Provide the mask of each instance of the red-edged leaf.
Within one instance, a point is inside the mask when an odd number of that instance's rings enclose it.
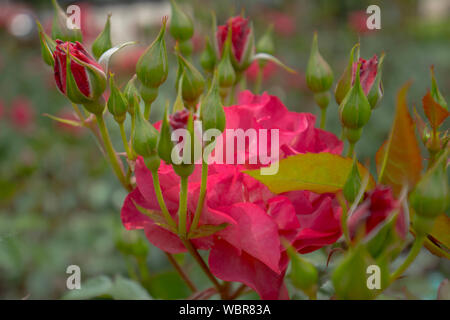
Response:
[[[399,195],[404,185],[407,185],[409,189],[415,186],[420,177],[422,168],[422,160],[419,146],[415,134],[413,121],[409,113],[406,103],[406,95],[411,83],[409,82],[398,91],[396,113],[393,125],[388,140],[381,146],[376,155],[376,162],[379,175],[379,182],[392,186],[395,195]]]
[[[429,121],[431,126],[433,129],[437,129],[449,115],[449,112],[432,98],[430,91],[428,91],[426,95],[423,97],[422,101],[425,114]]]

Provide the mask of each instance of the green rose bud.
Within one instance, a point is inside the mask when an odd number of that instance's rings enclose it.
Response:
[[[415,210],[415,217],[414,226],[417,233],[426,233],[430,232],[435,218],[446,211],[449,203],[448,178],[446,167],[449,150],[448,147],[442,154],[436,162],[425,174],[419,181],[411,193],[409,198],[411,207]]]
[[[136,80],[136,75],[134,75],[126,85],[124,89],[124,95],[127,101],[128,108],[127,109],[128,113],[133,116],[138,105],[139,105],[140,101],[140,97],[137,89],[135,84]]]
[[[179,49],[182,55],[187,57],[191,56],[193,49],[192,39],[191,41],[189,38],[189,40],[178,42]]]
[[[219,84],[221,88],[229,88],[234,84],[236,79],[236,75],[232,64],[231,57],[231,42],[232,32],[230,27],[230,31],[228,33],[227,38],[225,43],[225,47],[223,52],[222,57],[218,65],[218,76]]]
[[[314,99],[317,105],[323,110],[327,108],[329,104],[330,100],[330,93],[327,91],[324,92],[314,93]]]
[[[200,63],[203,69],[207,72],[213,73],[217,60],[216,54],[214,50],[210,40],[209,37],[206,37],[205,44],[205,48],[201,55],[200,59]]]
[[[53,53],[55,50],[56,46],[56,42],[52,40],[50,36],[47,35],[43,29],[43,28],[39,21],[36,20],[36,22],[38,29],[40,39],[41,49],[41,54],[43,59],[46,64],[53,67],[55,62],[53,55]]]
[[[354,157],[352,167],[348,176],[345,184],[343,188],[343,194],[345,198],[349,203],[353,203],[354,202],[359,191],[361,187],[361,178],[358,169],[356,157]]]
[[[359,60],[359,42],[351,49],[349,61],[343,73],[336,86],[335,91],[335,100],[339,106],[352,86],[352,67],[354,62]]]
[[[204,131],[214,128],[222,132],[224,131],[226,119],[225,114],[220,95],[218,81],[218,75],[216,70],[209,92],[203,100],[202,100],[200,112],[200,117]]]
[[[371,107],[365,95],[360,82],[360,76],[359,74],[360,64],[358,64],[354,86],[351,89],[347,94],[339,107],[339,114],[342,125],[347,128],[354,129],[359,129],[363,127],[369,120],[371,113]]]
[[[311,91],[315,93],[323,92],[329,90],[333,82],[333,72],[328,64],[319,53],[318,46],[317,34],[315,31],[309,59],[307,66],[306,75],[306,80],[307,84]]]
[[[193,37],[194,30],[193,23],[190,17],[183,12],[174,0],[171,0],[171,9],[170,32],[173,38],[181,42],[188,40]]]
[[[115,120],[119,123],[123,123],[126,119],[127,107],[128,105],[127,100],[124,95],[115,84],[114,79],[114,75],[110,73],[110,80],[109,78],[110,86],[110,95],[108,100],[107,105],[109,112],[113,115]]]
[[[291,270],[290,277],[293,285],[307,294],[310,299],[315,299],[316,297],[318,286],[318,272],[314,265],[308,261],[304,259],[298,254],[295,251],[291,246],[287,250],[291,263]]]
[[[61,8],[56,0],[52,0],[53,8],[54,6],[54,11],[52,27],[52,39],[54,40],[58,39],[62,41],[66,41],[75,42],[77,41],[82,42],[82,34],[80,29],[71,29],[67,28],[67,20],[69,19],[65,12]]]
[[[184,101],[188,107],[194,109],[197,102],[200,96],[203,92],[205,86],[205,82],[204,78],[200,72],[189,62],[180,54],[178,54],[179,67],[177,80],[178,79],[182,78],[182,96]]]
[[[108,50],[113,47],[111,39],[110,20],[111,16],[110,13],[107,17],[107,20],[105,26],[103,30],[95,40],[92,45],[92,52],[94,56],[97,60],[101,57],[102,54]]]
[[[170,124],[168,118],[168,104],[166,104],[162,121],[161,126],[157,149],[158,149],[158,154],[160,158],[164,160],[168,164],[172,164],[171,155],[174,145],[171,139],[171,133]]]
[[[133,149],[134,149],[136,153],[146,158],[150,158],[157,153],[157,144],[159,136],[159,132],[155,129],[151,123],[145,119],[140,111],[139,105],[138,104],[134,114],[135,120],[135,128],[132,140]]]
[[[194,126],[193,113],[189,111],[189,116],[186,129],[189,133],[190,139],[190,146],[185,145],[183,151],[183,160],[184,158],[184,152],[187,152],[186,148],[190,148],[190,157],[187,162],[183,161],[179,164],[173,164],[173,168],[175,173],[181,177],[189,177],[193,172],[195,168],[195,151],[194,153],[195,147],[195,135]]]
[[[146,50],[139,59],[136,65],[136,69],[137,77],[144,86],[152,88],[158,87],[167,80],[168,72],[168,63],[166,47],[164,38],[166,27],[167,17],[164,17],[162,27],[158,36],[155,40]]]

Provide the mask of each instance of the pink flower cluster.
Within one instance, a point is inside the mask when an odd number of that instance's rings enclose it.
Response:
[[[335,242],[341,235],[340,219],[341,209],[333,195],[327,194],[320,195],[305,191],[296,191],[277,195],[272,193],[261,183],[242,172],[246,165],[210,164],[209,168],[206,199],[199,225],[218,225],[226,223],[227,227],[211,236],[193,239],[192,243],[197,249],[210,250],[208,263],[212,273],[221,280],[242,282],[257,291],[262,299],[288,299],[287,291],[283,281],[288,262],[285,249],[281,242],[282,238],[286,239],[301,253],[310,252]],[[322,152],[341,153],[343,144],[332,134],[315,127],[315,118],[313,114],[292,112],[287,109],[277,97],[266,94],[256,96],[246,91],[240,94],[239,104],[225,108],[227,129],[241,128],[245,130],[249,128],[279,129],[281,157],[308,152]],[[161,227],[137,209],[136,204],[149,210],[160,211],[152,181],[151,173],[146,167],[142,158],[137,158],[135,169],[137,187],[125,199],[121,213],[123,224],[128,229],[143,229],[149,241],[160,249],[170,253],[186,252],[185,247],[176,235]],[[162,190],[169,212],[177,220],[180,178],[175,174],[171,166],[161,163],[158,173]],[[199,164],[188,180],[188,228],[196,208],[201,180],[201,169]]]

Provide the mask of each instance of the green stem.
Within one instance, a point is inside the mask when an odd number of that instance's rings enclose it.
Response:
[[[347,155],[347,157],[353,157],[354,151],[355,143],[350,143],[349,141],[349,149]]]
[[[223,299],[227,298],[222,287],[218,281],[215,277],[211,272],[201,256],[189,240],[181,239],[184,245],[191,255],[192,255],[203,271],[213,284]]]
[[[187,213],[187,199],[188,193],[187,195],[188,183],[188,177],[183,176],[182,175],[181,180],[180,194],[178,216],[179,214],[178,232],[181,238],[186,238],[187,228],[186,229]]]
[[[164,217],[166,221],[171,227],[176,228],[176,224],[169,212],[166,206],[162,193],[159,181],[159,177],[157,171],[152,171],[151,173],[152,175],[154,188],[158,203],[160,207]]]
[[[77,115],[84,125],[85,119],[85,118],[78,107],[78,105],[74,103],[72,103],[72,105]]]
[[[325,128],[326,120],[326,118],[327,108],[321,108],[321,117],[320,128],[323,129]]]
[[[202,161],[202,173],[200,191],[199,197],[195,214],[190,228],[189,233],[191,233],[195,231],[198,225],[201,215],[203,209],[206,192],[207,181],[208,173],[208,164],[204,161]]]
[[[172,255],[166,252],[164,252],[166,255],[169,261],[180,275],[187,285],[192,292],[197,292],[197,288],[196,287],[184,271]]]
[[[343,195],[341,198],[339,195],[338,200],[342,208],[341,221],[342,230],[346,243],[350,245],[351,243],[348,226],[347,220],[348,216],[348,208],[346,202],[345,204],[345,199],[343,199]]]
[[[125,178],[124,174],[120,165],[114,149],[112,145],[110,137],[107,129],[102,115],[96,115],[97,121],[100,131],[109,160],[112,166],[113,170],[121,183],[127,191],[131,191],[131,186],[127,182]]]
[[[150,103],[145,103],[145,105],[144,116],[146,120],[149,120],[150,115],[151,111],[151,108],[152,104]]]
[[[127,155],[128,159],[132,159],[132,156],[130,151],[129,146],[126,135],[123,123],[119,123],[120,132],[122,139],[123,144]]]
[[[415,259],[419,253],[425,240],[425,236],[423,235],[421,236],[417,236],[409,253],[407,257],[399,268],[392,273],[391,278],[391,282],[395,281],[395,280],[401,276]]]

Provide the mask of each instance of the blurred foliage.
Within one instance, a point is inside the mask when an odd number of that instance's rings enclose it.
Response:
[[[134,292],[133,296],[147,297],[133,281],[140,281],[152,298],[173,299],[189,296],[189,291],[170,265],[163,253],[148,244],[141,232],[126,232],[120,222],[120,210],[125,193],[115,179],[90,133],[86,130],[76,131],[57,125],[43,114],[61,115],[61,109],[70,114],[71,106],[55,88],[52,71],[41,61],[37,34],[25,39],[14,38],[0,22],[0,298],[59,298],[66,294],[66,267],[73,264],[81,266],[82,283],[94,277],[86,288],[94,291],[79,297],[104,296],[123,297],[122,292]],[[201,50],[204,35],[211,35],[210,10],[215,9],[219,23],[223,24],[229,16],[244,12],[254,23],[257,40],[265,31],[270,21],[275,27],[275,56],[298,71],[298,75],[291,75],[276,67],[271,76],[263,81],[262,89],[278,96],[292,110],[319,114],[312,95],[306,87],[304,77],[313,31],[318,31],[321,52],[338,78],[345,68],[349,51],[359,38],[361,45],[361,57],[368,58],[383,51],[387,54],[383,69],[384,97],[368,123],[357,149],[361,159],[374,157],[376,151],[388,134],[393,118],[397,90],[408,80],[414,80],[408,98],[409,106],[420,106],[422,98],[430,86],[429,68],[433,63],[442,94],[449,100],[450,96],[450,59],[450,19],[424,21],[416,0],[381,1],[271,0],[228,1],[187,0],[178,2],[194,16],[197,45]],[[450,274],[450,262],[437,259],[424,250],[408,273],[423,276],[403,279],[393,285],[381,298],[398,298],[413,297],[434,299],[440,282]],[[375,32],[357,33],[357,22],[369,4],[380,4],[383,28]],[[152,120],[160,119],[164,101],[175,99],[174,79],[175,68],[171,68],[168,82],[162,86],[152,114]],[[178,257],[199,287],[205,289],[208,283],[191,258]],[[336,103],[332,100],[328,110],[327,129],[339,135],[340,127]],[[328,252],[324,249],[308,255],[319,268],[319,277],[323,278]],[[51,1],[27,1],[31,11],[47,17]],[[149,44],[157,34],[159,25],[139,29],[142,46]],[[318,298],[329,298],[332,292],[330,283],[322,283]],[[102,5],[111,5],[114,1],[91,1],[107,15],[108,9]],[[111,122],[109,127],[118,147],[120,140],[117,127]],[[128,80],[132,71],[122,73],[121,84]],[[97,291],[95,280],[103,286],[103,292]],[[292,298],[306,298],[297,291]],[[199,51],[193,54],[198,66]],[[253,88],[253,82],[248,78],[247,87]],[[120,23],[120,17],[113,18],[112,23]],[[172,53],[173,42],[169,40],[168,47]],[[253,292],[244,298],[257,298]],[[176,65],[171,53],[171,64]],[[117,74],[122,71],[116,66]]]

